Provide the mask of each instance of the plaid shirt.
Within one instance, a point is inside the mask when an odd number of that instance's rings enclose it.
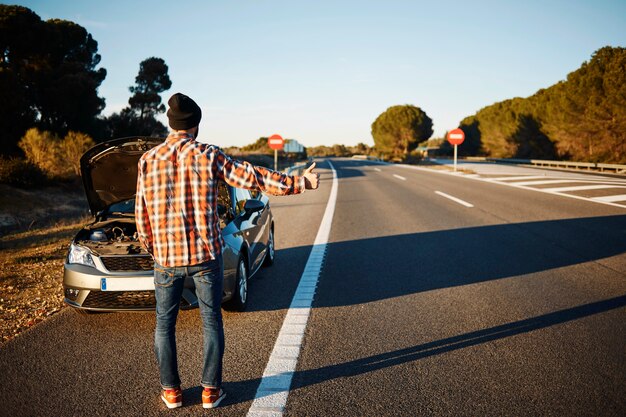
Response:
[[[218,181],[222,180],[234,187],[257,190],[274,195],[285,195],[301,193],[305,190],[304,177],[290,176],[245,162],[233,160],[215,146],[197,142],[191,135],[184,133],[174,133],[169,135],[164,143],[151,149],[140,158],[138,165],[138,178],[135,211],[138,235],[141,243],[160,265],[168,267],[194,265],[216,258],[221,252],[224,243],[219,225],[217,202]]]

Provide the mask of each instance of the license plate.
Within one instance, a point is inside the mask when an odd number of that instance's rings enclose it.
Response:
[[[101,291],[139,291],[154,290],[154,281],[152,276],[148,277],[132,278],[101,278]]]

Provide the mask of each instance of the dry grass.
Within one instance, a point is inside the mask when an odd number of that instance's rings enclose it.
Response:
[[[60,221],[51,226],[28,231],[10,233],[0,237],[0,327],[1,343],[8,341],[16,335],[48,317],[64,307],[62,284],[64,259],[71,239],[82,226],[89,221],[89,217],[78,218],[74,217]]]

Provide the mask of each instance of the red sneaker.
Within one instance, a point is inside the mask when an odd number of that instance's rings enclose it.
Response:
[[[182,392],[181,388],[176,388],[172,389],[164,389],[161,394],[161,398],[164,402],[168,408],[172,409],[173,408],[177,408],[182,406]]]
[[[222,401],[226,394],[221,388],[204,388],[202,395],[203,408],[214,408],[218,406],[218,404]]]

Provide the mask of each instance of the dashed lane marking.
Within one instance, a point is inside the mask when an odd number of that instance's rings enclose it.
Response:
[[[440,191],[435,191],[435,193],[441,196],[451,200],[466,207],[470,208],[475,207],[472,204],[460,199],[447,194]]]
[[[406,181],[406,178],[402,176],[395,174],[393,174],[394,177],[404,181]]]

